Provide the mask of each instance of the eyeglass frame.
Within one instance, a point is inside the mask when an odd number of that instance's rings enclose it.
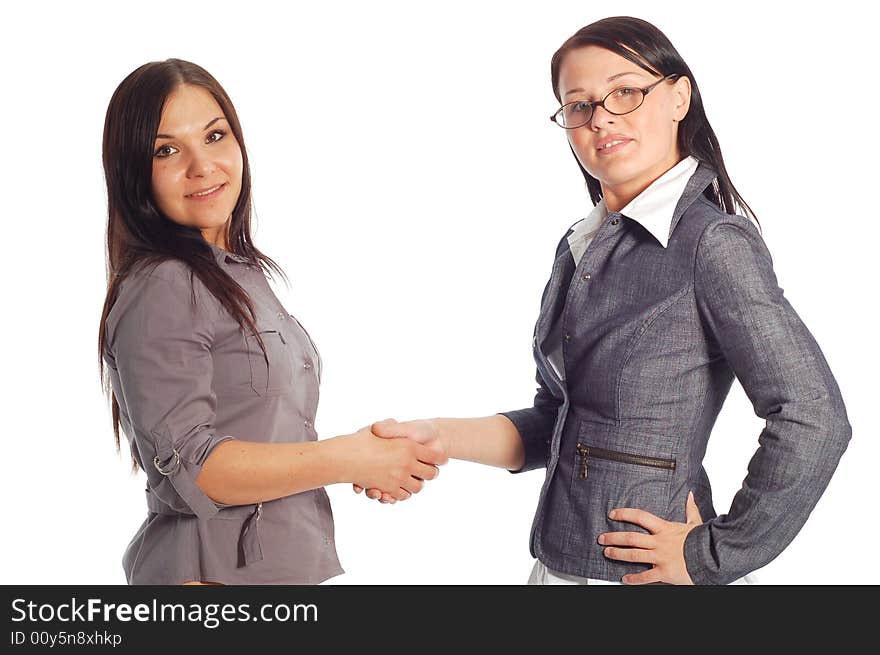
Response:
[[[618,116],[630,113],[641,107],[648,93],[662,82],[674,78],[681,77],[683,74],[675,73],[670,73],[647,87],[643,88],[623,86],[613,89],[601,100],[586,103],[590,108],[590,114],[586,121],[580,125],[568,127],[562,125],[555,119],[566,106],[585,101],[579,100],[575,100],[562,105],[550,116],[550,120],[563,129],[576,129],[582,127],[591,121],[597,106],[601,106],[604,110],[613,115]],[[605,105],[605,100],[613,94],[623,88],[630,88],[635,90],[639,90],[642,94],[642,99],[640,103],[632,109],[622,113],[616,113],[608,109]]]

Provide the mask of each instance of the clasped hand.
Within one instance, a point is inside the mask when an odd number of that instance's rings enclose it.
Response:
[[[368,497],[389,504],[408,499],[423,488],[426,480],[433,480],[439,473],[439,466],[447,463],[448,457],[433,427],[426,421],[414,421],[399,423],[392,419],[386,419],[361,430],[352,436],[362,441],[364,448],[360,455],[360,479],[352,485],[357,494],[366,488]]]

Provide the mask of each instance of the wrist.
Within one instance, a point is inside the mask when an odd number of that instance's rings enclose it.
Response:
[[[355,445],[354,434],[347,434],[328,439],[323,442],[326,446],[326,455],[328,462],[328,468],[331,475],[332,483],[342,483],[355,482],[356,472],[356,459],[353,455]]]
[[[446,429],[442,419],[435,418],[425,420],[430,426],[430,431],[434,437],[440,444],[447,457],[454,458],[453,453],[456,449],[454,439],[454,431]]]

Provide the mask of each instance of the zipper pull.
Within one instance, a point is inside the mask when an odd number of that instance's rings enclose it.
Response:
[[[589,448],[578,442],[577,447],[577,451],[581,454],[582,458],[582,462],[581,479],[587,479],[588,464],[589,452]]]

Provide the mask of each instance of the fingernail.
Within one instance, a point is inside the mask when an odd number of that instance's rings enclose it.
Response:
[[[605,544],[605,537],[604,535],[600,535],[598,538],[598,542],[601,544]]]
[[[608,514],[609,518],[614,519],[616,514],[614,510],[611,510]]]

